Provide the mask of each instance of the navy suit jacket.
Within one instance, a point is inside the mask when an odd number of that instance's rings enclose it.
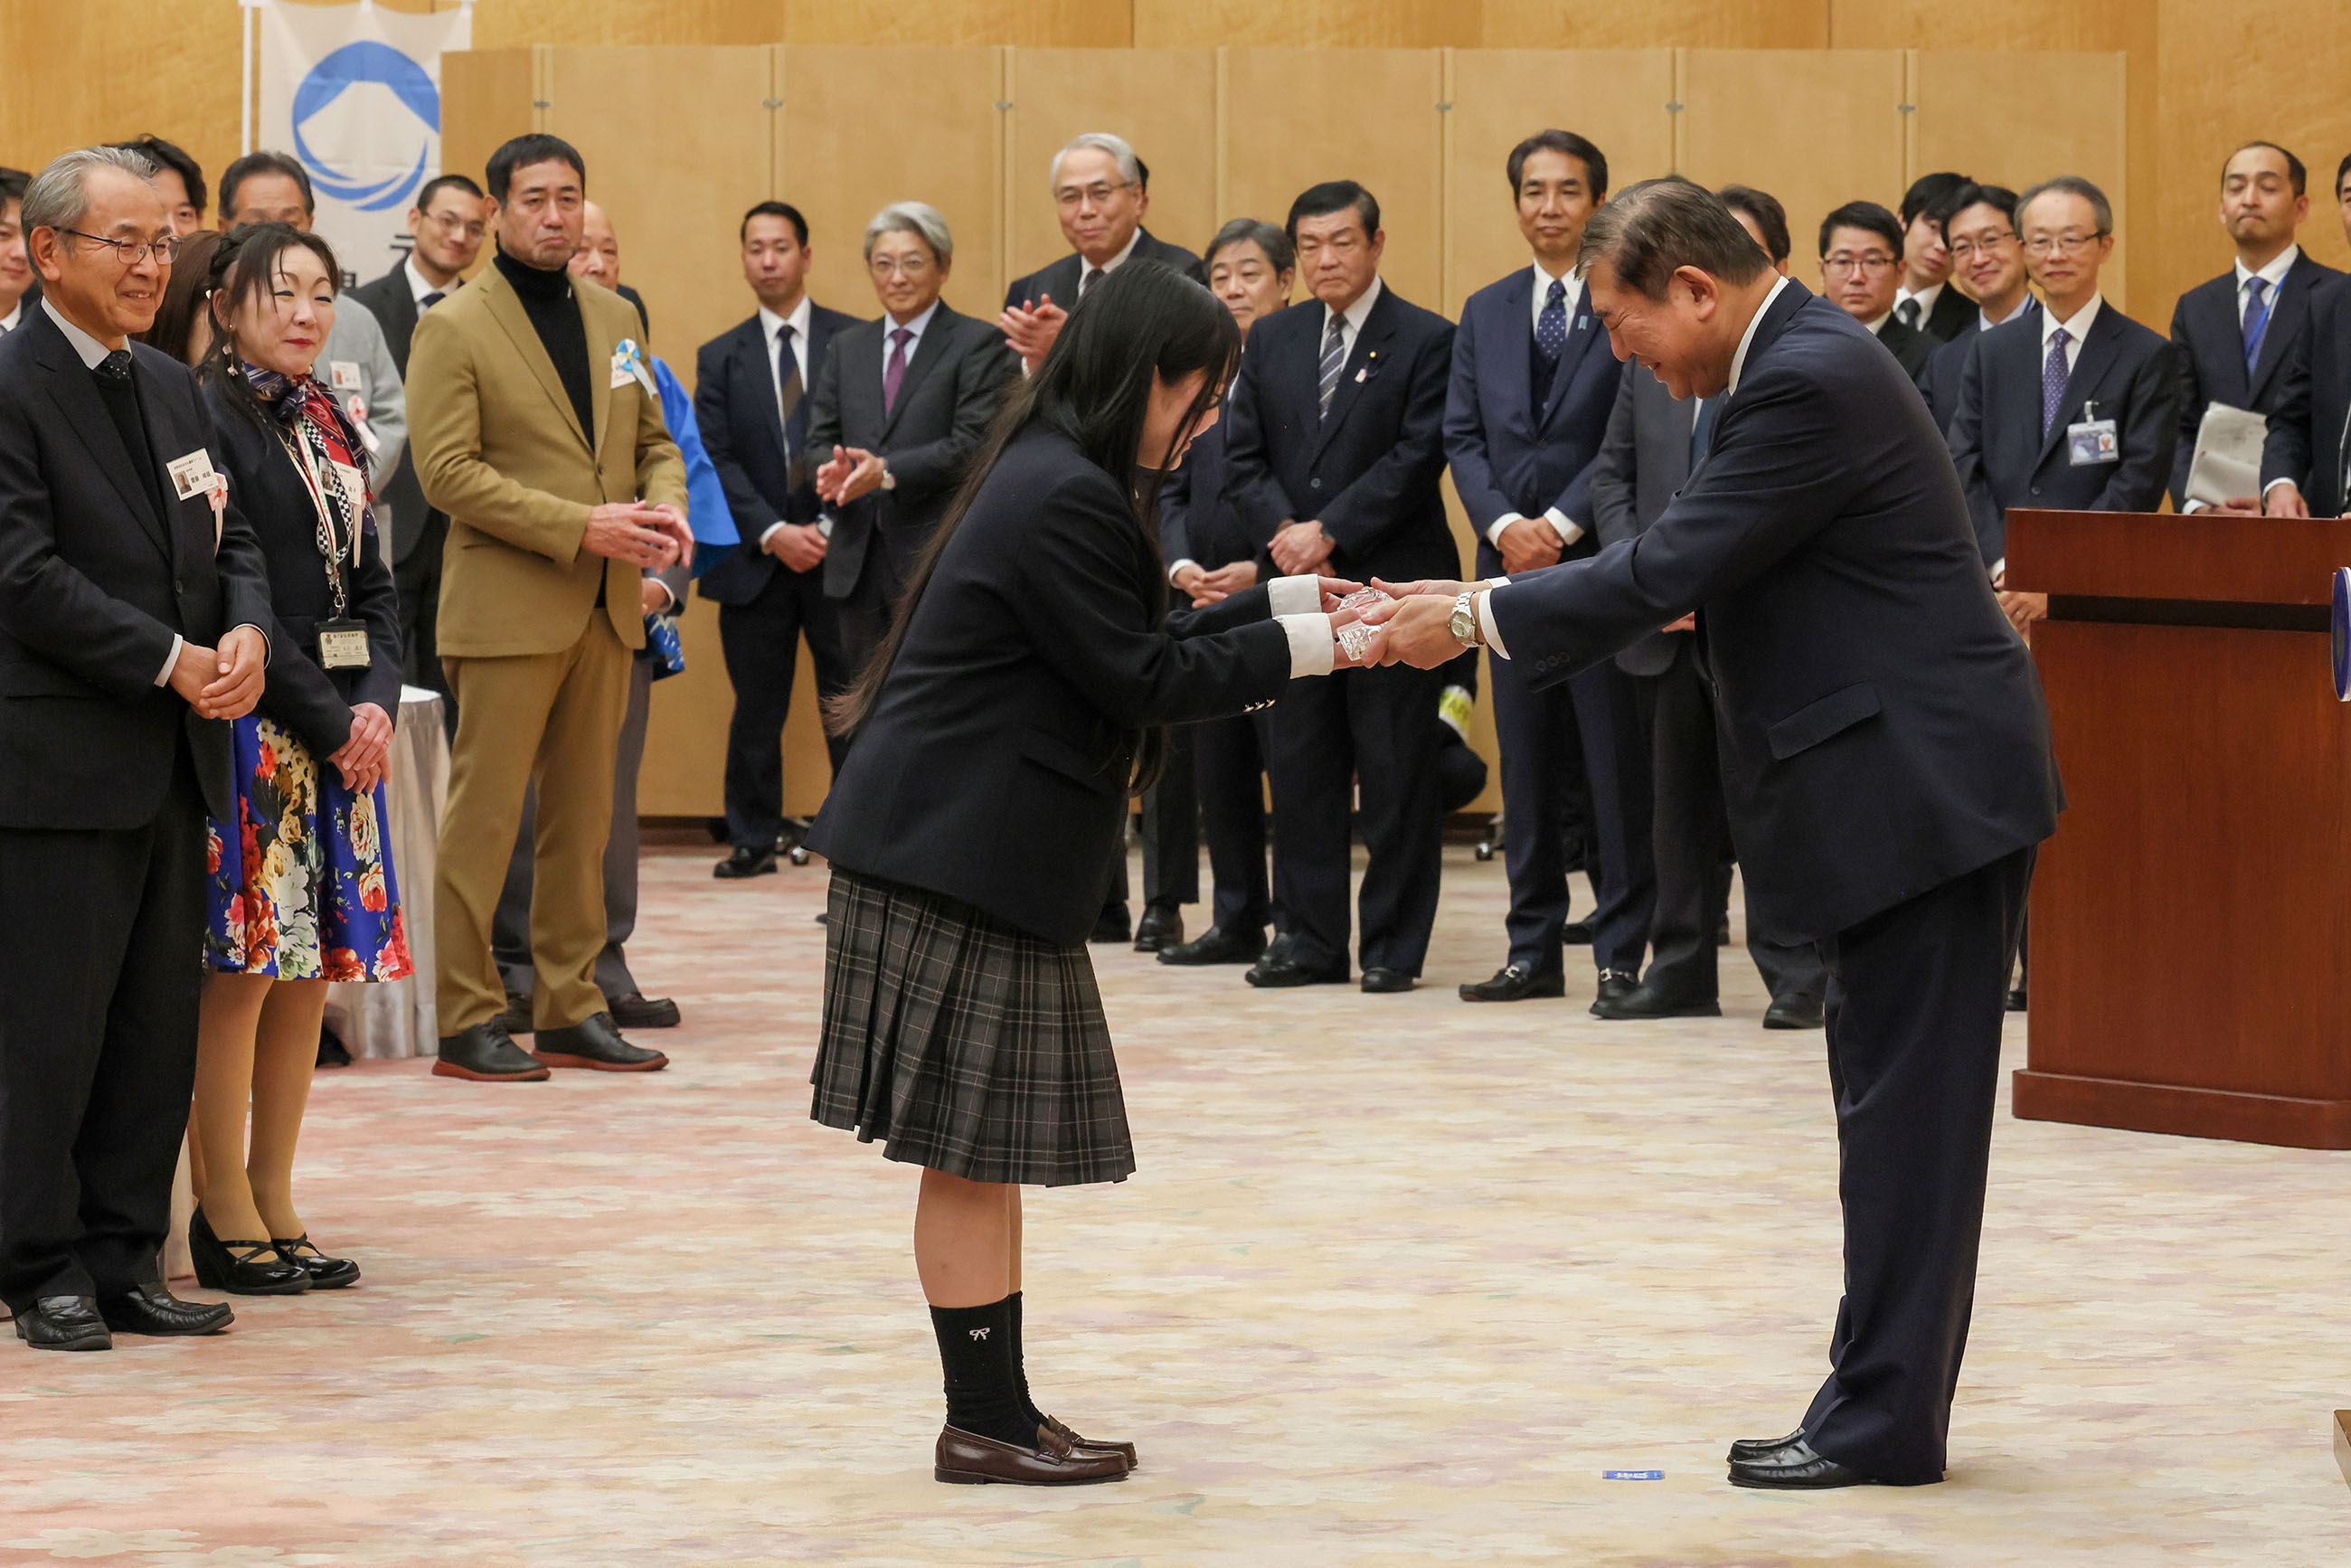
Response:
[[[1688,477],[1697,400],[1677,399],[1648,369],[1635,364],[1625,369],[1601,449],[1590,470],[1590,525],[1595,548],[1631,539],[1656,523]],[[1634,675],[1653,677],[1664,674],[1689,639],[1686,634],[1657,632],[1642,638],[1616,653],[1617,665]]]
[[[1478,537],[1480,577],[1500,574],[1500,555],[1485,538],[1493,522],[1509,512],[1537,518],[1554,507],[1587,532],[1570,550],[1590,554],[1593,525],[1588,493],[1594,459],[1606,434],[1623,370],[1592,313],[1588,293],[1578,298],[1562,354],[1546,385],[1534,385],[1533,269],[1526,267],[1471,295],[1454,335],[1443,439],[1456,489]]]
[[[1917,376],[1917,383],[1938,428],[1948,434],[1958,408],[1967,355],[1982,329],[1973,325],[1965,334],[1934,347],[1924,371]],[[2028,294],[2022,308],[2022,316],[2011,319],[2038,319],[2041,307],[2037,298]]]
[[[2159,506],[2179,431],[2176,354],[2168,340],[2125,316],[2109,301],[2104,303],[2078,353],[2055,417],[2044,434],[2042,425],[2043,318],[2038,311],[1976,335],[1962,370],[1959,403],[1948,430],[1950,453],[1967,494],[1985,565],[2005,559],[2005,515],[2011,508],[2148,512]],[[2066,427],[2080,422],[2089,402],[2096,403],[2095,417],[2117,422],[2120,453],[2116,462],[2077,465],[2071,463]]]
[[[2322,285],[2344,275],[2302,254],[2276,291],[2259,358],[2250,375],[2246,369],[2234,268],[2179,297],[2169,329],[2179,365],[2180,434],[2168,482],[2174,507],[2182,508],[2199,428],[2209,404],[2215,402],[2271,416],[2277,413],[2285,388],[2282,371],[2295,345],[2309,335],[2312,297]]]
[[[1082,258],[1073,252],[1016,281],[1008,287],[1005,308],[1030,308],[1046,297],[1065,310],[1076,308],[1083,267]],[[1137,241],[1128,259],[1161,262],[1206,287],[1206,272],[1201,259],[1186,249],[1157,239],[1145,229],[1139,230]]]
[[[1937,297],[1934,307],[1917,330],[1938,344],[1962,340],[1970,329],[1978,328],[1980,308],[1955,286],[1947,282]]]
[[[816,520],[820,508],[812,476],[826,455],[811,455],[804,465],[807,476],[796,491],[789,482],[791,451],[807,451],[814,384],[834,336],[860,319],[811,303],[805,359],[810,373],[788,428],[778,418],[778,392],[761,319],[757,313],[699,350],[695,402],[696,423],[724,491],[741,541],[699,579],[702,596],[724,604],[750,604],[778,571],[789,570],[758,545],[760,535],[776,523],[807,524]]]
[[[2028,651],[2002,615],[1976,552],[1964,497],[1941,439],[1902,369],[1843,310],[1790,282],[1766,309],[1737,384],[1717,411],[1708,455],[1651,527],[1587,559],[1530,574],[1493,591],[1490,606],[1502,644],[1537,686],[1566,679],[1692,609],[1715,684],[1720,761],[1734,839],[1761,919],[1798,937],[1823,938],[2050,835],[2063,803],[2041,687]]]
[[[1228,402],[1225,497],[1254,537],[1269,542],[1284,521],[1319,520],[1337,544],[1327,568],[1335,576],[1397,580],[1458,577],[1460,559],[1444,508],[1439,483],[1446,463],[1442,438],[1454,329],[1443,317],[1407,303],[1384,284],[1343,365],[1327,418],[1321,415],[1318,393],[1325,307],[1313,299],[1274,312],[1253,324]]]
[[[2329,281],[2312,301],[2309,330],[2294,348],[2281,373],[2276,413],[2270,419],[2262,467],[2263,487],[2282,478],[2296,482],[2313,516],[2339,516],[2349,510],[2346,493],[2351,493],[2351,279],[2340,277]]]
[[[1259,560],[1260,581],[1273,571],[1263,540],[1258,540],[1224,497],[1228,426],[1221,422],[1193,440],[1180,465],[1165,480],[1157,501],[1163,559],[1170,566],[1186,559],[1208,570],[1246,559]]]

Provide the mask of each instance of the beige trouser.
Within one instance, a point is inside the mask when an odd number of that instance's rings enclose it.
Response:
[[[632,656],[600,608],[574,646],[554,653],[443,659],[460,716],[440,837],[435,894],[439,1031],[444,1037],[487,1021],[505,1010],[505,991],[493,954],[492,928],[529,783],[537,784],[534,883],[529,925],[535,976],[534,1023],[540,1030],[575,1025],[607,1008],[592,971],[608,936],[601,862],[610,829],[618,741],[628,700]]]

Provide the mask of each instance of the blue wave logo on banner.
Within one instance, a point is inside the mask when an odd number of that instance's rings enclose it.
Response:
[[[293,97],[291,114],[296,151],[320,192],[365,211],[383,211],[407,201],[421,184],[439,128],[440,104],[436,87],[423,65],[389,45],[371,40],[350,43],[326,56],[302,80]],[[308,144],[303,128],[350,88],[371,84],[385,87],[418,120],[418,145],[413,167],[378,182],[334,168]]]

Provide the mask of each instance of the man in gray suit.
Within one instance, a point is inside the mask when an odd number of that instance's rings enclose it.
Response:
[[[1733,852],[1718,760],[1712,690],[1691,635],[1694,617],[1686,617],[1614,655],[1619,667],[1635,677],[1641,715],[1651,741],[1656,897],[1649,969],[1637,989],[1613,1003],[1603,1017],[1719,1016],[1717,932],[1726,910]],[[1595,531],[1603,547],[1643,532],[1662,513],[1706,448],[1716,398],[1677,402],[1651,371],[1637,364],[1627,367],[1591,481],[1590,504]],[[1772,996],[1762,1023],[1766,1029],[1813,1029],[1823,1026],[1825,976],[1814,945],[1774,939],[1758,920],[1750,901],[1749,949]],[[1791,247],[1778,202],[1763,193],[1735,185],[1718,193],[1784,277]]]

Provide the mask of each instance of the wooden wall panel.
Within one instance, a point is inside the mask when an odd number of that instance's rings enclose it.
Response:
[[[463,52],[446,56],[443,62],[443,166],[445,171],[465,173],[477,182],[484,180],[488,157],[502,142],[534,129],[534,51],[525,47]]]
[[[239,152],[240,15],[233,0],[183,6],[178,25],[159,27],[152,0],[8,1],[8,33],[0,34],[0,68],[6,83],[0,90],[0,162],[37,172],[57,154],[78,146],[153,132],[185,147],[212,175]]]
[[[1671,172],[1673,165],[1673,51],[1657,48],[1643,50],[1479,49],[1455,52],[1446,127],[1446,312],[1456,315],[1470,292],[1530,261],[1519,227],[1506,167],[1509,152],[1523,138],[1548,126],[1572,130],[1593,141],[1606,157],[1614,187]]]
[[[473,26],[475,47],[757,45],[780,41],[784,24],[784,0],[489,0],[475,6]]]
[[[1216,52],[1207,49],[1015,49],[1009,50],[1005,98],[1013,105],[1007,117],[1006,199],[1010,241],[1007,284],[1067,253],[1048,182],[1053,155],[1075,135],[1107,131],[1129,140],[1151,172],[1150,206],[1144,222],[1153,234],[1198,253],[1221,222],[1216,193]]]
[[[1817,48],[1829,47],[1829,0],[1653,0],[1641,5],[1625,5],[1618,0],[1483,0],[1479,43],[1489,48],[1738,47]]]
[[[1226,215],[1249,214],[1280,224],[1296,194],[1322,180],[1358,180],[1378,199],[1387,239],[1381,274],[1404,298],[1431,309],[1443,306],[1439,185],[1442,153],[1442,58],[1428,50],[1268,49],[1227,50],[1222,66],[1225,131],[1219,182]]]
[[[1683,56],[1678,172],[1712,188],[1734,181],[1769,191],[1786,206],[1792,242],[1792,275],[1818,288],[1817,225],[1832,208],[1855,198],[1896,204],[1906,184],[1904,115],[1907,57],[1894,50],[1691,50]]]
[[[1133,42],[1139,47],[1289,47],[1416,48],[1477,46],[1480,41],[1480,16],[1476,0],[1132,0]]]
[[[1130,8],[1124,0],[768,0],[783,13],[781,39],[791,44],[1079,47],[1123,47],[1134,42]]]

